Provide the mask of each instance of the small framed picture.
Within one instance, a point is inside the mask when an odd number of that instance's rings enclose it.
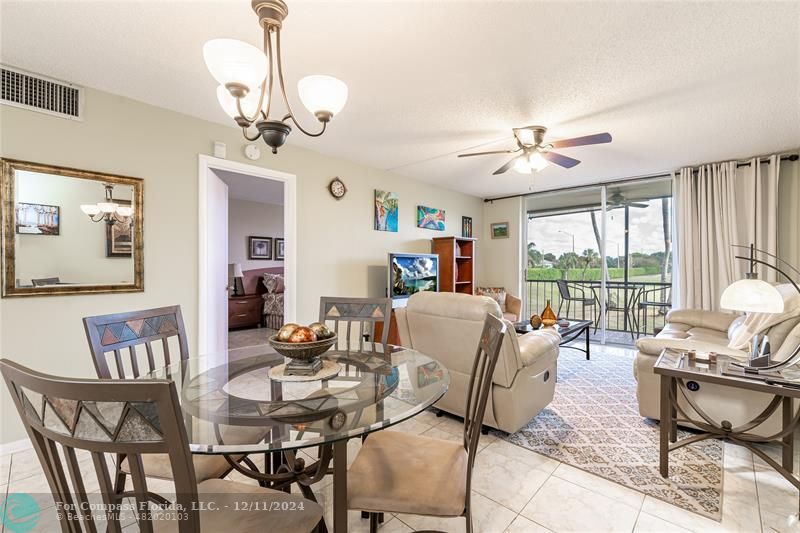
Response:
[[[472,217],[462,216],[462,237],[472,237]]]
[[[106,224],[106,257],[132,257],[132,251],[133,217],[129,217],[124,222],[116,221],[112,224]],[[131,201],[127,200],[112,199],[112,202],[117,203],[123,206],[131,206]]]
[[[273,256],[272,251],[272,243],[273,239],[269,237],[263,237],[251,236],[248,238],[249,242],[248,250],[249,252],[248,258],[252,260],[271,260]]]
[[[16,234],[42,235],[57,236],[60,234],[60,206],[18,202],[15,207]]]
[[[283,238],[275,238],[275,248],[274,259],[281,261],[285,259],[285,243]]]
[[[501,222],[499,223],[491,223],[491,239],[498,239],[509,238],[509,222]]]

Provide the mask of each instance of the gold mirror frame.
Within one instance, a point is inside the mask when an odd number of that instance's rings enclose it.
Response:
[[[144,291],[143,256],[143,179],[136,178],[11,159],[2,158],[2,173],[0,187],[2,198],[0,205],[0,218],[2,218],[2,247],[3,297],[115,293]],[[134,266],[134,280],[132,284],[109,284],[49,285],[38,287],[16,287],[15,250],[15,174],[16,170],[58,175],[107,183],[133,186],[133,202],[137,210],[134,218],[132,255]]]

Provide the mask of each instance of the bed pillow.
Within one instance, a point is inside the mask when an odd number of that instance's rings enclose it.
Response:
[[[281,274],[263,273],[263,282],[268,294],[274,294],[283,293],[285,290],[284,276]]]

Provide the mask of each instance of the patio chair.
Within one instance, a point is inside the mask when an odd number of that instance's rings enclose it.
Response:
[[[647,333],[647,324],[648,308],[656,308],[659,314],[666,315],[671,308],[671,286],[660,286],[649,289],[643,289],[638,296],[638,301],[636,307],[637,325],[637,337]]]
[[[587,306],[594,307],[594,320],[596,329],[599,319],[599,306],[596,306],[597,300],[594,294],[590,297],[586,297],[586,288],[576,283],[570,283],[564,280],[558,280],[557,283],[561,300],[558,308],[557,315],[561,317],[561,311],[565,301],[567,304],[565,318],[569,318],[571,304],[574,302],[581,304],[582,310],[582,319],[585,320]],[[574,291],[579,294],[573,294]]]

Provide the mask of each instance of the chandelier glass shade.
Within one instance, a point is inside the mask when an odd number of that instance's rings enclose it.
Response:
[[[538,172],[546,168],[549,164],[548,162],[538,150],[535,149],[528,154],[529,155],[518,157],[514,164],[514,170],[519,173],[524,174],[530,174],[534,171]]]
[[[263,51],[247,43],[233,39],[216,39],[206,42],[203,48],[203,56],[208,70],[220,85],[217,89],[217,98],[224,111],[242,128],[244,137],[251,141],[261,138],[276,154],[278,148],[283,145],[292,128],[289,122],[309,137],[318,137],[324,133],[328,122],[343,109],[348,97],[347,85],[332,76],[316,75],[304,77],[298,83],[298,93],[301,101],[307,109],[321,124],[321,129],[314,133],[303,128],[292,110],[285,88],[281,52],[280,36],[282,23],[288,14],[288,9],[282,0],[252,0],[252,4],[263,30]],[[275,84],[287,111],[279,120],[270,116],[274,110],[273,90]],[[258,133],[251,135],[248,130],[254,126]]]
[[[99,222],[104,221],[111,225],[117,222],[126,222],[133,214],[133,208],[130,206],[123,206],[113,201],[113,185],[105,184],[105,201],[94,204],[84,204],[80,205],[81,211],[88,216],[94,222]]]

